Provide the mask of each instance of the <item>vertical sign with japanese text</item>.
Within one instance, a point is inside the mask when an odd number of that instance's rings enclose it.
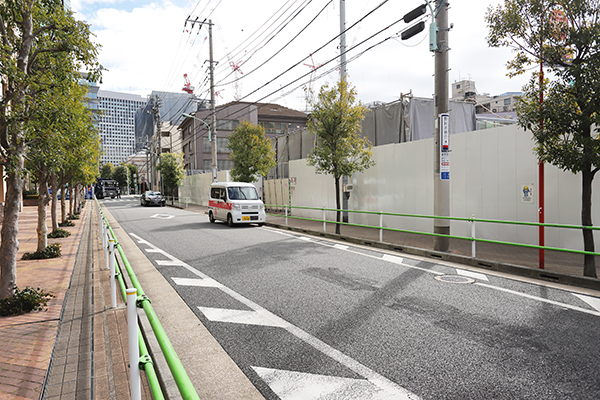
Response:
[[[449,139],[449,121],[450,117],[448,113],[439,114],[440,144],[440,180],[449,180],[450,178]]]

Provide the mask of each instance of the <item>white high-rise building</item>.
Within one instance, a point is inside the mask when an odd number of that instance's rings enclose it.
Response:
[[[99,108],[100,114],[98,120],[98,124],[103,151],[100,162],[101,165],[110,162],[115,166],[125,161],[128,156],[135,153],[135,115],[138,110],[146,105],[147,100],[141,96],[132,94],[100,90],[98,92]]]

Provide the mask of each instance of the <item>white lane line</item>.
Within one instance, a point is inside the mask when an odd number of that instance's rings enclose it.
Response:
[[[397,399],[419,399],[414,395],[399,385],[339,351],[294,325],[270,312],[259,305],[239,294],[226,286],[222,286],[218,288],[263,317],[269,320],[298,338],[366,379],[380,388],[383,392],[398,393],[403,393],[403,397],[393,397]],[[202,279],[212,279],[207,275],[199,271],[187,264],[182,262],[181,266]],[[176,259],[174,256],[167,255],[169,258]],[[151,247],[156,248],[156,246],[150,245]]]
[[[340,250],[348,250],[349,248],[349,246],[338,244],[336,244],[332,247]]]
[[[156,260],[157,264],[161,266],[181,266],[182,264],[182,262],[177,260]]]
[[[597,316],[600,316],[600,311],[596,311],[587,309],[580,307],[567,304],[531,295],[504,288],[494,286],[487,284],[477,282],[473,285],[478,285],[484,287],[513,294],[522,297],[531,299],[550,304],[580,312]]]
[[[489,281],[489,280],[486,275],[479,273],[473,271],[460,269],[456,269],[456,273],[459,275],[473,278],[479,280]]]
[[[600,298],[579,294],[573,293],[573,295],[577,297],[591,306],[597,310],[600,311]]]
[[[418,398],[404,393],[390,393],[382,390],[367,380],[312,374],[300,372],[274,369],[252,366],[255,371],[282,400],[330,399],[349,400],[359,400],[370,399],[374,400],[413,399]]]
[[[252,325],[282,327],[279,323],[255,311],[227,309],[203,307],[197,307],[210,321],[234,323]]]
[[[174,283],[180,286],[187,286],[208,287],[221,287],[222,285],[216,281],[210,278],[203,279],[181,278],[174,277],[170,278],[174,281]]]

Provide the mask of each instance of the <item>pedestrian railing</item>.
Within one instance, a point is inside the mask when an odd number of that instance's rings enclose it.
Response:
[[[266,204],[266,208],[284,210],[285,224],[288,225],[288,219],[293,219],[304,220],[323,223],[323,232],[326,232],[326,223],[374,229],[379,230],[379,241],[383,243],[383,231],[389,231],[422,235],[443,237],[451,239],[457,239],[471,241],[471,257],[476,258],[476,242],[489,243],[555,251],[579,254],[586,254],[600,256],[600,253],[573,249],[504,241],[481,238],[476,237],[476,224],[484,223],[487,224],[498,224],[571,229],[576,229],[581,230],[586,229],[594,231],[600,229],[600,227],[547,223],[542,223],[474,218],[474,215],[468,218],[458,217],[440,216],[370,211],[352,210],[340,210],[332,208],[322,208],[284,205],[274,205]],[[428,232],[394,228],[384,226],[384,217],[402,217],[428,219],[439,219],[453,221],[462,221],[471,224],[471,236],[450,235]],[[379,216],[379,226],[344,222],[339,222],[326,219],[326,212],[337,212],[337,211],[360,214],[367,214]],[[322,219],[297,216],[291,213],[292,209],[310,210],[322,212]],[[266,213],[267,215],[283,217],[281,214]]]
[[[165,196],[165,199],[167,203],[174,207],[185,209],[188,208],[189,204],[189,198],[183,197]]]
[[[137,294],[136,306],[144,310],[176,384],[183,399],[200,399],[184,368],[152,307],[150,300],[145,294],[121,246],[118,242],[112,228],[105,217],[97,200],[102,235],[103,247],[108,260],[115,256],[114,249],[118,249],[122,263]],[[146,372],[153,399],[158,400],[165,399],[152,360],[141,332],[138,327],[139,355],[139,368]],[[127,288],[122,273],[115,270],[112,280],[117,279],[124,299],[127,299]],[[111,267],[111,260],[106,265]],[[112,250],[113,254],[107,254]]]

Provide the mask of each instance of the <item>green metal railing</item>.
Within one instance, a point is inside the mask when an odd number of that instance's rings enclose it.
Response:
[[[579,254],[586,254],[600,256],[600,253],[564,248],[545,246],[480,238],[475,237],[475,223],[487,223],[541,227],[547,227],[567,229],[577,229],[600,230],[600,227],[547,223],[526,222],[505,220],[481,219],[473,216],[468,218],[460,217],[439,216],[415,214],[398,213],[356,210],[341,210],[323,207],[319,208],[313,207],[282,205],[276,205],[266,204],[265,208],[270,208],[285,209],[286,226],[288,223],[288,218],[318,222],[323,222],[323,231],[326,232],[326,224],[329,223],[356,227],[376,229],[380,231],[380,242],[383,242],[383,231],[389,231],[422,235],[444,237],[452,239],[466,240],[472,242],[472,257],[475,257],[475,243],[479,242],[555,251]],[[383,226],[383,216],[406,217],[432,219],[438,219],[467,222],[471,223],[471,236],[467,236],[450,235],[419,231],[386,227]],[[326,219],[326,212],[336,212],[338,211],[359,214],[379,215],[380,221],[379,226],[333,221]],[[320,211],[324,214],[322,219],[294,216],[288,211],[292,209],[298,209]],[[268,215],[281,217],[280,214],[266,213]]]
[[[193,385],[164,330],[159,320],[152,307],[149,299],[145,294],[121,246],[117,240],[113,230],[103,213],[99,204],[96,200],[97,205],[102,217],[106,223],[113,239],[115,248],[118,249],[123,265],[125,268],[132,284],[137,290],[138,295],[137,300],[137,307],[143,309],[151,325],[152,329],[165,358],[175,382],[183,399],[199,400],[199,397]],[[140,356],[140,368],[145,370],[147,375],[151,391],[154,399],[165,399],[144,340],[140,330],[138,329]],[[115,274],[118,279],[124,299],[126,297],[125,291],[126,286],[122,275],[120,272]]]

